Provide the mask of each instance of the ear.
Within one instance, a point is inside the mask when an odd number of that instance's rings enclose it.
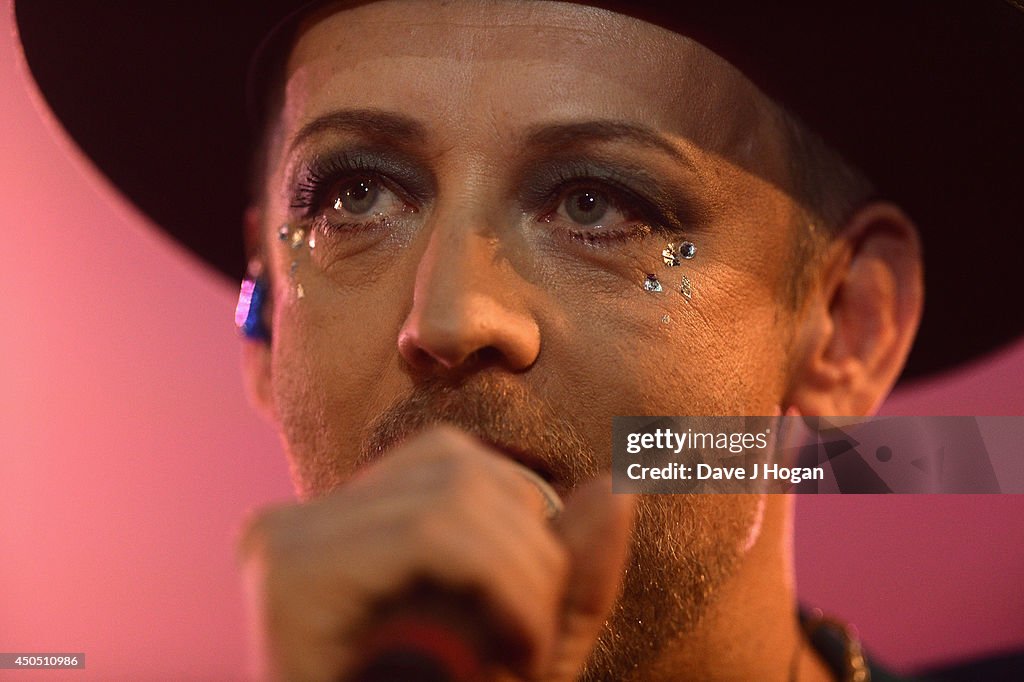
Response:
[[[275,420],[276,410],[273,399],[272,382],[272,341],[243,338],[242,353],[242,369],[250,402],[270,419]],[[257,208],[249,207],[245,215],[244,236],[250,276],[266,276],[261,238],[262,216]],[[261,316],[269,330],[273,317],[272,287],[268,286]]]
[[[799,318],[796,336],[793,378],[786,402],[806,415],[860,416],[874,413],[891,390],[902,369],[919,325],[923,303],[923,269],[920,243],[915,224],[896,206],[883,202],[873,202],[858,210],[833,242],[814,277]]]

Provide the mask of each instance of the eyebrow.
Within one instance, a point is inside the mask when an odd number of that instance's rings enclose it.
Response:
[[[325,132],[343,132],[356,133],[386,140],[400,140],[414,144],[422,142],[427,138],[426,126],[413,118],[390,112],[374,109],[344,109],[334,111],[318,117],[302,126],[292,139],[288,147],[289,153],[310,138]]]
[[[558,148],[574,147],[588,143],[626,141],[666,153],[679,163],[696,170],[694,161],[664,136],[647,126],[615,120],[595,120],[578,122],[535,125],[528,128],[524,138],[527,146]],[[302,126],[294,136],[288,148],[290,152],[309,139],[325,132],[341,132],[356,133],[388,141],[400,140],[412,144],[422,144],[428,137],[427,128],[415,118],[396,113],[377,109],[341,109],[320,116]]]
[[[694,161],[677,147],[668,139],[651,128],[637,124],[611,120],[596,120],[591,121],[543,125],[530,128],[525,138],[528,145],[557,148],[572,147],[587,143],[602,142],[627,141],[663,152],[673,157],[676,161],[692,168],[696,168]]]

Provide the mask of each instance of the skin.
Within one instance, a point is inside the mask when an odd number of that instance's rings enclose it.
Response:
[[[609,493],[610,423],[614,415],[867,414],[880,403],[900,372],[921,312],[920,258],[914,228],[896,207],[878,203],[861,208],[819,258],[800,305],[791,304],[794,243],[803,236],[797,204],[786,194],[786,152],[771,103],[727,63],[686,37],[603,10],[559,3],[380,2],[344,11],[325,10],[307,18],[289,56],[261,202],[247,218],[254,261],[271,280],[270,343],[247,343],[246,371],[254,399],[279,427],[302,503],[266,510],[253,519],[242,542],[267,675],[293,679],[335,679],[351,666],[376,607],[425,579],[453,595],[474,594],[472,617],[500,645],[487,676],[497,679],[827,679],[826,670],[798,634],[791,562],[791,502],[786,496],[661,496],[634,500]],[[372,210],[360,215],[334,209],[334,200],[374,173],[364,170],[334,179],[293,207],[311,163],[356,152],[387,169]],[[586,158],[585,172],[625,177],[631,191],[671,206],[657,221],[597,179],[563,182]],[[518,469],[522,464],[542,473],[568,502],[556,524],[545,519],[543,498]],[[607,211],[591,226],[574,220],[575,190],[611,199]],[[697,257],[674,270],[661,265],[661,248],[684,238],[697,244]],[[646,273],[657,273],[667,291],[652,295],[641,288]],[[674,291],[681,271],[694,283],[691,302]],[[285,222],[300,246],[277,239]]]

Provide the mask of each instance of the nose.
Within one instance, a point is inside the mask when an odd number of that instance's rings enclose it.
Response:
[[[479,365],[500,365],[511,371],[523,371],[534,363],[540,351],[540,331],[537,323],[527,306],[527,284],[501,252],[498,239],[481,230],[473,230],[468,215],[460,224],[449,220],[444,228],[434,229],[417,268],[412,307],[400,331],[398,340],[399,352],[410,365],[420,370],[438,369],[453,370]]]

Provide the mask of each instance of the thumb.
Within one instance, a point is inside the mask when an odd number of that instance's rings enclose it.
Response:
[[[597,637],[618,595],[628,554],[634,509],[634,495],[612,494],[610,476],[604,475],[578,488],[570,498],[556,524],[570,555],[570,576],[563,616],[546,680],[575,680],[591,652]]]

